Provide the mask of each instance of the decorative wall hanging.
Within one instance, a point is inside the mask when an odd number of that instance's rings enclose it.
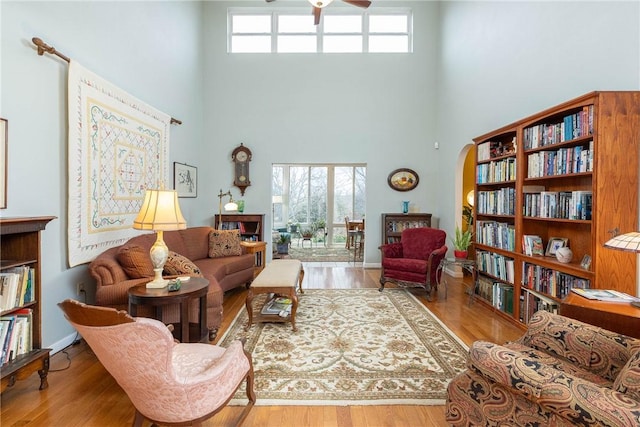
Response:
[[[146,189],[163,188],[168,176],[169,130],[171,117],[149,106],[81,66],[76,61],[70,61],[68,84],[69,126],[69,186],[68,231],[69,265],[73,266],[91,261],[96,256],[108,248],[120,245],[140,232],[132,229],[133,221],[141,207]]]
[[[388,179],[388,183],[391,188],[398,191],[408,191],[414,189],[418,185],[419,179],[418,174],[414,171],[410,169],[406,168],[401,168],[395,170],[389,174]]]
[[[7,176],[8,134],[8,122],[6,119],[0,118],[0,209],[5,209],[7,206]]]
[[[251,151],[241,143],[241,145],[235,148],[232,154],[232,160],[235,164],[234,171],[234,185],[240,189],[242,195],[244,195],[246,188],[251,185],[249,174],[249,166],[252,156]]]
[[[178,197],[187,198],[193,198],[197,197],[197,167],[175,162],[174,163],[174,189],[178,192]]]

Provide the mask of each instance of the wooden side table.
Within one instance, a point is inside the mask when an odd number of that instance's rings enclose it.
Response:
[[[167,305],[176,304],[180,304],[180,334],[179,338],[181,342],[197,342],[201,341],[208,335],[207,320],[206,318],[207,312],[206,302],[209,284],[207,279],[199,277],[191,277],[189,281],[183,282],[181,288],[177,291],[169,292],[167,287],[159,289],[148,289],[145,284],[133,287],[128,290],[129,298],[129,314],[136,318],[138,305],[149,305],[155,307],[155,319],[162,321],[162,307]],[[199,298],[199,318],[198,333],[192,338],[189,325],[189,303],[194,298]]]
[[[561,301],[560,308],[560,315],[571,318],[618,333],[636,338],[640,338],[640,308],[636,308],[627,302],[615,302],[591,300],[571,292]]]
[[[255,254],[256,259],[254,269],[254,278],[264,269],[266,260],[265,258],[266,254],[266,242],[262,241],[242,241],[241,244],[245,249],[247,253],[251,254]]]

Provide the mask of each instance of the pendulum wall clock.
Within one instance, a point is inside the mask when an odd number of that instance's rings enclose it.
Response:
[[[251,151],[241,143],[241,145],[235,148],[232,154],[232,160],[234,164],[234,185],[239,188],[243,197],[247,186],[251,185],[249,174],[249,165],[252,155]]]

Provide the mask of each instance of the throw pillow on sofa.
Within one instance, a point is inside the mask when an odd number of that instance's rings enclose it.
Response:
[[[139,278],[154,277],[153,265],[150,258],[149,251],[137,245],[124,245],[118,251],[116,257],[128,277],[134,279]]]
[[[242,254],[241,240],[239,230],[212,230],[209,234],[209,248],[208,257],[213,258],[231,256],[238,256]]]
[[[635,354],[629,359],[627,363],[618,375],[613,385],[613,389],[620,392],[628,395],[631,399],[640,400],[640,350],[637,350]]]
[[[193,275],[202,276],[200,269],[189,259],[173,251],[169,251],[168,257],[166,262],[164,266],[164,270],[165,274],[178,276],[181,275]]]

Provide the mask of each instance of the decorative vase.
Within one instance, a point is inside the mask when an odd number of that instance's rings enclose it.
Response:
[[[289,244],[287,243],[283,244],[277,244],[277,253],[280,254],[288,254],[288,252]]]
[[[454,248],[454,257],[457,259],[467,259],[468,255],[468,251],[466,250],[455,250]]]
[[[556,250],[556,257],[559,262],[564,263],[570,263],[573,257],[573,253],[570,248],[566,247],[561,247]]]
[[[237,200],[238,211],[239,213],[243,213],[244,211],[245,204],[244,200]]]
[[[402,212],[405,214],[407,214],[409,210],[409,201],[403,201],[402,204]]]

